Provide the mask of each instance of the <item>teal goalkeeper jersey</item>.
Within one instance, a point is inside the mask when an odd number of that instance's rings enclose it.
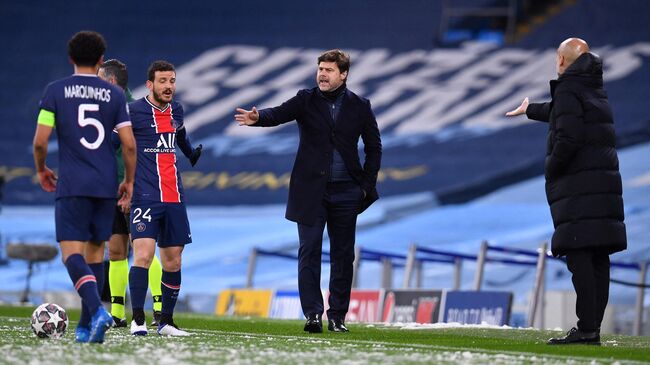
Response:
[[[124,161],[122,157],[122,151],[121,144],[117,147],[116,151],[117,169],[118,184],[122,182],[124,179],[125,172],[125,168]],[[132,95],[128,87],[125,91],[126,100],[130,103],[134,100]]]

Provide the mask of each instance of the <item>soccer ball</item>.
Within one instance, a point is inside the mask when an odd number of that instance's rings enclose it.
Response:
[[[63,336],[68,326],[68,322],[69,322],[67,314],[61,306],[53,303],[44,303],[35,309],[31,318],[31,326],[35,335],[40,338],[59,338]]]

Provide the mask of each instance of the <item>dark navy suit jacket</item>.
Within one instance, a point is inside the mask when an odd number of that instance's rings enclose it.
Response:
[[[317,207],[321,203],[331,171],[332,155],[334,148],[340,153],[347,169],[354,180],[367,193],[360,205],[359,214],[369,207],[378,197],[376,186],[378,172],[380,168],[382,149],[378,126],[369,101],[356,95],[348,89],[345,93],[337,121],[333,123],[327,102],[318,92],[317,88],[301,90],[293,97],[279,106],[260,110],[260,118],[253,126],[269,127],[296,120],[299,128],[300,141],[291,176],[286,216],[288,220],[310,225],[315,222]],[[358,149],[359,136],[364,141],[365,163],[361,165]]]

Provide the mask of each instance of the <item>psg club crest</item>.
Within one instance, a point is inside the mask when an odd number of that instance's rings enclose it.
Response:
[[[136,229],[138,232],[142,232],[145,231],[146,227],[145,223],[141,222],[136,225]]]
[[[171,122],[171,126],[176,130],[177,128],[178,130],[179,124],[176,120],[172,118],[170,122]]]

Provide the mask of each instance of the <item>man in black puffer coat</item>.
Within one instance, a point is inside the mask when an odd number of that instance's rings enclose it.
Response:
[[[600,340],[600,326],[608,300],[609,286],[610,254],[626,249],[627,245],[622,194],[622,185],[615,145],[615,132],[612,114],[603,86],[601,58],[590,52],[586,42],[577,38],[569,38],[558,47],[556,66],[559,78],[550,82],[552,99],[550,103],[528,104],[528,98],[516,109],[505,115],[512,116],[525,113],[529,119],[548,122],[549,126],[545,164],[546,193],[555,229],[552,241],[552,251],[555,256],[565,256],[577,296],[576,311],[578,319],[577,328],[572,328],[565,337],[549,339],[548,344],[590,343],[598,344]]]

